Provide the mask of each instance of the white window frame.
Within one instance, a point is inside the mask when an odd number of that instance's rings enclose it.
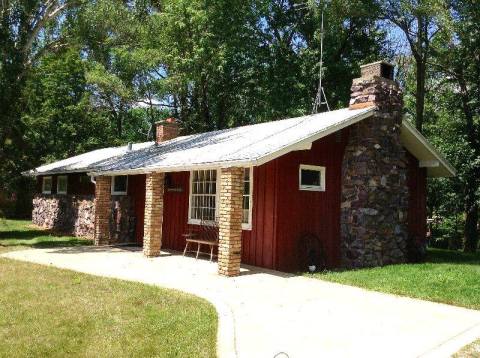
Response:
[[[52,193],[53,181],[52,176],[46,176],[42,177],[42,193],[45,194],[50,194]],[[45,187],[45,180],[48,179],[50,180],[50,190],[46,190]]]
[[[126,176],[126,184],[125,191],[116,191],[114,190],[115,186],[115,180],[117,176],[112,176],[111,187],[111,194],[114,195],[126,195],[128,191],[128,175],[124,175]],[[122,174],[121,176],[123,176]]]
[[[203,170],[203,171],[212,170],[216,170],[216,184],[215,205],[216,203],[215,210],[215,221],[218,223],[218,208],[220,196],[220,170],[216,168],[204,168],[196,170],[191,170],[189,174],[190,178],[189,179],[189,195],[188,218],[188,224],[194,225],[207,224],[215,224],[214,221],[203,221],[199,219],[192,218],[192,204],[193,172]]]
[[[249,170],[249,181],[250,179],[249,188],[249,206],[248,223],[244,223],[242,222],[242,229],[245,230],[251,230],[252,228],[252,218],[253,198],[253,167],[248,167],[250,168],[244,168]],[[243,204],[243,196],[245,195],[242,195],[242,206]],[[242,212],[242,219],[243,221],[243,210]]]
[[[252,220],[253,198],[253,167],[249,167],[250,173],[250,191],[249,195],[250,199],[249,214],[249,223],[242,223],[242,230],[252,230]],[[202,224],[202,220],[193,218],[191,217],[192,211],[191,209],[192,203],[193,172],[196,170],[191,170],[189,174],[190,175],[189,184],[189,195],[188,218],[188,224],[194,225],[198,225]],[[215,221],[218,221],[218,207],[220,203],[220,183],[221,179],[220,174],[221,174],[220,169],[212,168],[199,169],[202,170],[216,170],[217,174],[216,189],[216,194]],[[203,221],[203,224],[214,224],[213,222]],[[242,186],[243,184],[243,175],[242,177]],[[243,194],[242,196],[242,204],[243,202]],[[242,212],[242,219],[243,217],[243,210]]]
[[[57,176],[57,194],[61,194],[66,195],[68,190],[68,179],[67,175],[59,175],[61,176]],[[66,182],[65,187],[65,191],[60,191],[59,188],[59,183],[61,179],[65,179]]]
[[[299,190],[306,191],[325,191],[326,189],[325,182],[326,168],[327,167],[302,164],[299,167]],[[321,176],[320,178],[321,182],[320,181],[320,186],[302,185],[301,178],[302,180],[302,170],[305,170],[303,169],[308,170],[319,171]]]

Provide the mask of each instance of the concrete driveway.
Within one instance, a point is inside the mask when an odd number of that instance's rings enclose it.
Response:
[[[112,248],[80,247],[82,248],[36,249],[6,253],[5,257],[64,268],[101,276],[113,277],[182,290],[206,298],[216,306],[220,318],[219,323],[218,352],[221,357],[273,357],[280,352],[285,352],[290,357],[446,357],[480,336],[480,312],[441,304],[367,291],[362,289],[248,267],[242,268],[242,275],[236,278],[224,278],[216,275],[217,264],[165,252],[160,257],[151,259],[144,258],[139,250]]]

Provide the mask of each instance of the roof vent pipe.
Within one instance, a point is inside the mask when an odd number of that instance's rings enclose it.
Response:
[[[133,151],[132,150],[132,144],[130,141],[127,145],[127,152]]]

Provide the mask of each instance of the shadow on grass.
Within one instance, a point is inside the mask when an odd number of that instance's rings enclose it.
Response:
[[[4,231],[0,231],[0,243],[2,239],[3,240],[30,240],[34,239],[38,237],[47,236],[60,236],[53,233],[47,230],[41,230],[33,229],[31,230],[18,230]]]
[[[462,264],[480,264],[480,253],[466,253],[458,251],[445,250],[437,249],[429,249],[426,261],[428,263],[439,263]]]

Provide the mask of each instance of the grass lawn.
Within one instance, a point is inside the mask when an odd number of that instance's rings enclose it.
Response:
[[[37,248],[74,246],[87,245],[91,245],[93,241],[69,236],[63,236],[52,233],[50,231],[33,226],[30,221],[22,220],[9,220],[0,218],[0,253],[3,252],[21,249],[25,249],[29,247]]]
[[[444,250],[430,249],[426,262],[418,264],[411,264],[393,265],[382,267],[339,272],[331,271],[313,274],[308,276],[348,285],[356,286],[372,290],[455,305],[480,310],[480,253],[474,254],[469,254]]]
[[[177,291],[113,279],[102,278],[60,269],[0,258],[0,357],[45,356],[63,357],[67,355],[97,357],[159,356],[164,357],[214,357],[216,353],[217,316],[214,307],[204,300]],[[28,246],[43,247],[84,244],[84,240],[50,235],[45,231],[33,228],[24,221],[0,221],[0,248],[3,252]]]

